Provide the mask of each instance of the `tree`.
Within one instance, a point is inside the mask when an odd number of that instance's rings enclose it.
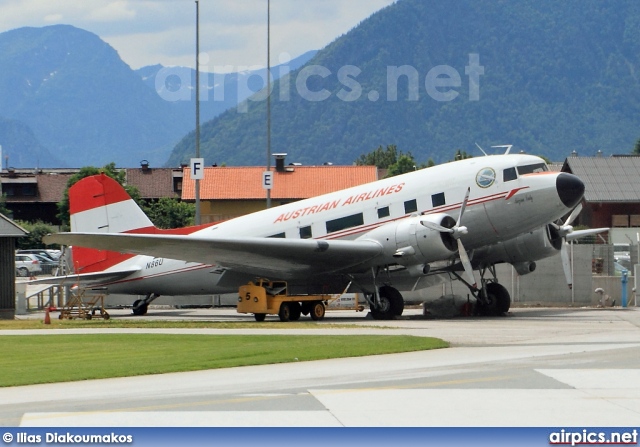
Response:
[[[398,161],[398,153],[396,145],[387,145],[386,149],[380,146],[372,152],[365,154],[361,154],[359,158],[354,162],[359,166],[376,166],[380,169],[387,169]]]
[[[465,152],[467,151],[462,151],[459,149],[455,151],[454,158],[452,161],[456,161],[471,158],[473,158],[473,156],[467,153]]]
[[[57,204],[58,210],[58,214],[57,216],[63,224],[69,226],[70,221],[69,210],[69,198],[68,194],[69,188],[82,179],[86,177],[103,173],[112,178],[122,185],[130,196],[139,204],[141,204],[140,195],[136,187],[125,185],[126,179],[126,172],[117,170],[114,162],[111,162],[100,169],[100,168],[89,166],[81,168],[79,172],[70,177],[67,183],[67,186],[64,192],[63,199]]]
[[[6,194],[1,194],[0,197],[0,214],[7,216],[11,215],[11,211],[7,208],[6,207]]]
[[[632,153],[635,155],[640,155],[640,137],[636,142]]]
[[[416,163],[411,154],[403,154],[398,157],[397,162],[388,167],[388,171],[386,177],[391,177],[413,171],[417,169]]]
[[[24,221],[17,221],[17,224],[29,232],[26,236],[17,239],[17,249],[24,249],[52,248],[52,246],[46,246],[41,239],[48,234],[55,232],[50,225],[39,220],[33,223]]]
[[[155,226],[165,229],[178,228],[193,225],[195,217],[195,204],[186,203],[176,199],[164,197],[154,202],[147,204],[143,209]]]

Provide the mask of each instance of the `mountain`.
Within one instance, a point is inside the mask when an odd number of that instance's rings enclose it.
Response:
[[[31,167],[35,168],[54,167],[67,167],[67,165],[51,153],[47,148],[43,147],[34,134],[31,128],[22,122],[0,117],[0,141],[2,141],[2,158],[0,161],[0,167],[8,168],[9,167]]]
[[[40,143],[56,153],[69,166],[102,165],[114,161],[121,166],[136,166],[142,158],[158,166],[166,160],[172,147],[180,136],[192,128],[192,120],[187,120],[169,102],[165,101],[145,85],[138,75],[123,62],[116,51],[94,34],[68,25],[56,25],[42,28],[20,28],[0,34],[0,65],[4,68],[0,72],[0,116],[19,121],[28,126]],[[13,149],[3,141],[7,136],[0,133],[0,141],[5,151]],[[40,160],[41,165],[50,165],[49,160]]]
[[[263,87],[263,81],[266,77],[266,69],[244,70],[238,72],[220,73],[200,72],[201,86],[200,117],[202,122],[210,120],[227,110],[233,108]],[[165,67],[159,64],[140,68],[136,72],[148,87],[158,92],[162,98],[164,91],[178,92],[182,86],[183,79],[190,86],[195,86],[195,70],[188,67]],[[278,65],[271,68],[272,78],[276,80],[292,71],[301,67],[311,59],[318,51],[309,51],[285,64]],[[195,93],[188,95],[188,100],[177,100],[172,102],[187,119],[193,121],[195,112]]]
[[[381,145],[396,144],[401,151],[411,151],[419,162],[432,158],[437,162],[448,160],[457,148],[479,155],[473,143],[477,142],[488,151],[490,145],[513,144],[515,149],[561,160],[575,150],[583,156],[602,150],[604,154],[629,153],[640,134],[640,3],[635,0],[458,0],[450,3],[439,0],[400,0],[368,18],[319,52],[308,64],[275,84],[271,99],[272,152],[287,152],[289,160],[315,165],[327,161],[346,164]],[[229,110],[201,127],[201,153],[207,161],[235,165],[264,164],[266,141],[266,101],[250,101],[243,106],[248,111]],[[167,164],[176,165],[194,155],[194,134],[190,133],[175,147]]]

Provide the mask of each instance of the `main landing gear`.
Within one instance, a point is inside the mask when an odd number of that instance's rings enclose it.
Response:
[[[141,316],[146,315],[150,303],[160,296],[159,294],[151,293],[148,293],[144,299],[135,300],[132,306],[132,314],[137,316]]]
[[[511,302],[509,293],[505,287],[498,283],[495,271],[495,266],[490,266],[488,269],[492,275],[492,279],[485,279],[487,268],[480,269],[482,287],[479,289],[471,285],[462,278],[457,275],[460,280],[466,285],[477,300],[476,309],[476,314],[484,316],[497,316],[505,314],[509,310]]]
[[[398,290],[388,285],[378,287],[377,282],[377,275],[378,271],[373,267],[371,271],[375,293],[364,293],[364,296],[370,307],[371,315],[375,320],[391,320],[398,316],[402,315],[404,308],[404,299]]]
[[[404,308],[404,301],[402,296],[398,290],[390,286],[383,286],[378,289],[378,294],[368,298],[370,302],[371,312],[372,317],[377,320],[390,320],[398,316],[402,315]]]

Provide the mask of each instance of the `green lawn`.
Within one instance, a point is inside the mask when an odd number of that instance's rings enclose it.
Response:
[[[0,387],[10,386],[163,373],[266,364],[361,356],[433,349],[447,347],[448,343],[438,339],[397,335],[372,336],[355,335],[340,336],[326,335],[321,336],[303,335],[177,335],[155,334],[93,334],[87,335],[71,334],[50,335],[0,336],[0,356],[2,363],[0,370]]]

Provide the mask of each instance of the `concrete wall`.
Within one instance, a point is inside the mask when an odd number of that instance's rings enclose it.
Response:
[[[496,271],[498,280],[511,294],[513,306],[593,306],[599,303],[601,296],[594,292],[596,288],[601,287],[610,298],[616,300],[616,306],[621,304],[621,277],[609,276],[605,268],[605,276],[593,276],[591,266],[594,255],[601,256],[600,245],[585,245],[573,244],[573,289],[568,288],[565,278],[560,255],[538,261],[536,271],[520,277],[510,265],[498,265]],[[432,300],[444,295],[460,295],[464,297],[469,294],[469,289],[458,281],[451,281],[438,286],[411,293],[404,293],[406,300],[419,301],[427,299]],[[630,278],[628,288],[628,302],[633,304],[633,296],[631,290],[634,284],[634,279]]]

